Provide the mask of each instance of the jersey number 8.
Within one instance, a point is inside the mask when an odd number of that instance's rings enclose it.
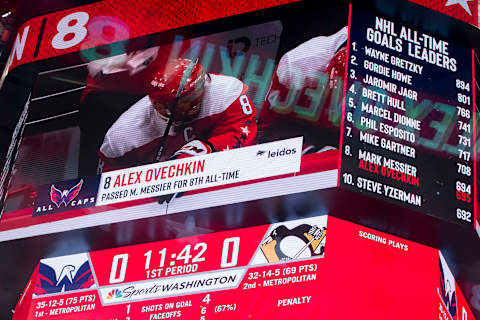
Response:
[[[251,115],[253,112],[253,110],[248,98],[246,95],[243,95],[239,97],[239,101],[242,107],[242,109],[243,113],[247,115]]]

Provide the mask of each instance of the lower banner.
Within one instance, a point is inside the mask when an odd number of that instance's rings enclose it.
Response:
[[[435,249],[332,217],[322,216],[201,235],[197,236],[44,259],[38,263],[16,307],[13,319],[102,319],[115,320],[126,319],[302,319],[306,317],[318,317],[324,319],[406,319],[475,319],[468,306],[443,255]]]

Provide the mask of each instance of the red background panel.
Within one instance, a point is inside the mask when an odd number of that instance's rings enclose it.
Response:
[[[191,301],[192,306],[187,308],[174,308],[162,311],[181,311],[181,318],[188,319],[199,317],[201,308],[207,307],[207,319],[294,319],[314,317],[325,319],[354,319],[358,317],[372,319],[438,319],[440,299],[438,289],[440,284],[439,253],[436,249],[429,247],[329,216],[327,224],[327,234],[325,254],[324,258],[268,265],[257,267],[250,267],[238,288],[210,293],[211,305],[202,301],[207,293],[145,301],[132,302],[130,316],[136,319],[149,319],[149,312],[141,312],[143,306]],[[260,243],[268,226],[254,227],[192,237],[94,252],[90,253],[97,278],[104,284],[110,270],[112,254],[138,252],[139,263],[137,269],[128,269],[126,273],[134,276],[126,281],[136,281],[143,272],[143,252],[159,245],[170,248],[177,247],[188,242],[193,243],[203,241],[209,244],[209,250],[215,251],[214,243],[221,244],[225,237],[239,236],[242,240],[242,248],[247,248],[240,253],[239,266],[247,264],[256,246]],[[280,277],[275,276],[258,279],[256,288],[245,288],[244,284],[252,282],[249,278],[249,272],[262,273],[269,270],[291,268],[309,264],[315,265],[316,272],[298,272],[290,275],[316,274],[316,279],[311,281],[265,286],[264,280],[289,277],[283,271]],[[120,316],[126,312],[127,303],[105,306],[101,306],[96,290],[89,291],[61,295],[65,297],[95,294],[96,310],[68,314],[68,319],[92,318],[106,319],[113,314]],[[297,297],[311,297],[308,303],[280,307],[279,301]],[[236,311],[215,312],[213,307],[224,304],[235,305]],[[360,237],[360,231],[385,239],[384,243]],[[205,267],[209,269],[215,268],[216,257],[208,256]],[[465,302],[457,286],[458,303],[460,313]],[[61,298],[57,295],[36,299],[34,303]],[[467,305],[468,319],[473,319]],[[403,248],[392,245],[392,243],[401,243]],[[46,318],[61,319],[61,315]],[[31,305],[31,314],[35,311]]]
[[[25,23],[19,30],[19,34],[23,35],[24,28],[30,26],[25,48],[21,60],[14,57],[10,69],[25,63],[44,59],[137,37],[235,15],[299,1],[300,0],[261,0],[251,1],[247,0],[201,1],[182,0],[176,1],[163,1],[147,0],[143,1],[115,0],[107,0],[35,18]],[[64,49],[57,49],[53,47],[52,40],[59,32],[58,27],[61,31],[65,42],[73,38],[75,34],[81,34],[86,27],[87,34],[78,39],[82,39],[79,43]],[[86,24],[78,20],[72,19],[65,20],[66,28],[61,28],[59,22],[67,16],[79,12],[88,13],[88,20]],[[44,33],[40,34],[40,26],[45,19],[45,26]],[[38,55],[34,57],[36,47],[40,36],[41,38],[38,51]]]
[[[478,0],[410,0],[410,1],[424,6],[434,10],[448,15],[474,25],[478,27]],[[462,6],[458,3],[466,3],[470,10],[471,16]],[[447,7],[447,3],[449,4]]]

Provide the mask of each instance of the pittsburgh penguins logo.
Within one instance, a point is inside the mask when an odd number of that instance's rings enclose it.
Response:
[[[303,224],[292,229],[289,229],[283,225],[275,228],[263,242],[261,246],[261,249],[268,262],[274,262],[294,260],[307,257],[319,256],[324,253],[324,244],[322,244],[326,235],[326,227],[321,228],[317,226]]]

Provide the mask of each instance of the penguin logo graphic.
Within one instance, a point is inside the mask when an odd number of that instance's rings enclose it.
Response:
[[[292,229],[289,229],[283,225],[276,228],[271,232],[269,236],[265,238],[261,245],[261,250],[269,263],[275,262],[295,260],[301,258],[320,256],[324,254],[324,242],[326,234],[326,227],[311,226],[306,224],[303,224]]]

